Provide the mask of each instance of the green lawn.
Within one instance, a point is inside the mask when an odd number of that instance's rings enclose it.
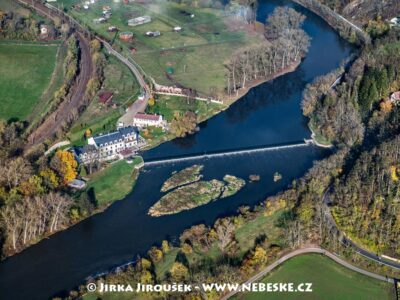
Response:
[[[10,43],[0,43],[0,61],[2,62],[0,66],[0,118],[7,120],[12,118],[16,118],[20,120],[26,120],[50,83],[56,63],[56,54],[58,49],[58,45],[50,45],[31,43],[16,44]]]
[[[116,40],[116,44],[122,48],[125,55],[131,55],[129,50],[133,47],[138,51],[133,56],[147,74],[154,78],[158,84],[172,85],[178,83],[184,86],[196,89],[203,94],[209,94],[210,90],[222,92],[225,85],[225,69],[224,64],[231,54],[239,48],[250,44],[259,42],[260,38],[252,34],[247,34],[243,25],[229,26],[223,10],[204,8],[194,8],[181,4],[161,0],[157,0],[144,4],[133,2],[129,4],[117,3],[107,0],[101,0],[90,6],[89,10],[76,10],[70,7],[80,1],[74,0],[62,0],[57,3],[62,3],[69,13],[92,29],[110,40],[114,37],[115,33],[108,33],[107,29],[111,25],[117,26],[120,31],[130,31],[134,33],[134,41],[127,43]],[[128,27],[128,19],[142,15],[148,15],[152,17],[152,22],[134,27]],[[111,7],[112,16],[105,24],[95,24],[92,20],[101,16],[103,4]],[[155,38],[145,36],[146,31],[161,31],[161,36]],[[167,68],[173,68],[173,73],[169,79],[166,75]],[[180,26],[184,30],[178,33],[173,31],[174,26]],[[195,14],[194,19],[182,13],[182,11]]]
[[[120,199],[124,198],[132,189],[136,181],[136,177],[134,167],[137,162],[139,161],[135,160],[133,164],[129,164],[124,160],[112,164],[105,169],[101,171],[94,174],[90,179],[88,184],[87,189],[93,188],[96,199],[99,205],[107,204]]]
[[[204,101],[190,99],[190,100],[184,97],[161,95],[157,95],[157,101],[153,107],[148,106],[148,112],[162,115],[167,121],[171,121],[174,117],[174,113],[178,112],[181,113],[185,113],[187,110],[196,112],[200,120],[204,120],[209,118],[220,111],[224,106],[220,104],[212,103],[208,103]]]
[[[328,258],[318,254],[308,254],[295,257],[286,262],[281,266],[263,279],[262,282],[267,283],[292,282],[296,284],[309,282],[313,284],[313,292],[309,293],[254,293],[249,293],[236,297],[239,299],[251,300],[278,299],[315,300],[319,299],[328,300],[348,300],[377,300],[392,299],[392,290],[389,284],[373,279],[347,269]]]
[[[127,107],[136,100],[138,95],[140,92],[139,86],[135,78],[128,68],[114,57],[108,57],[108,62],[104,70],[104,75],[105,79],[103,85],[105,91],[112,91],[114,94],[112,101],[118,106],[117,108],[107,107],[98,103],[97,97],[92,101],[85,111],[74,124],[75,124],[71,129],[68,136],[74,144],[78,145],[86,143],[83,139],[83,136],[86,129],[91,128],[93,135],[102,132],[115,130],[117,121]]]

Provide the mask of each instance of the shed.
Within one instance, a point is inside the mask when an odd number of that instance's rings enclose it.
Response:
[[[113,97],[113,93],[109,91],[103,91],[98,94],[99,99],[99,103],[103,104],[107,104],[111,101]]]

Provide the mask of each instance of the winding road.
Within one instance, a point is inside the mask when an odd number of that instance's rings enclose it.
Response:
[[[144,112],[146,108],[151,95],[151,91],[149,87],[146,83],[142,74],[135,65],[128,59],[120,53],[114,49],[112,47],[108,42],[104,40],[99,37],[96,37],[105,47],[107,49],[108,53],[113,55],[130,69],[130,70],[136,78],[141,88],[144,93],[144,99],[135,101],[126,111],[124,115],[118,120],[119,123],[128,124],[132,123],[135,115],[139,112]]]
[[[341,265],[351,270],[375,279],[387,282],[394,283],[394,279],[379,275],[365,270],[357,267],[340,258],[336,255],[324,249],[314,245],[298,249],[283,256],[272,264],[267,267],[252,277],[247,281],[243,284],[250,284],[257,281],[261,280],[265,276],[274,269],[288,260],[296,256],[304,254],[313,253],[323,254],[336,262]],[[233,291],[222,297],[221,300],[227,300],[239,292],[240,291]]]
[[[326,220],[329,224],[330,229],[336,231],[337,235],[339,236],[339,240],[343,245],[347,247],[349,246],[353,248],[355,252],[363,256],[380,264],[383,264],[390,267],[395,269],[400,270],[400,263],[386,259],[379,255],[375,253],[369,251],[361,247],[346,237],[345,233],[342,232],[333,217],[330,211],[329,206],[333,202],[330,197],[331,186],[325,192],[323,196],[324,212]]]

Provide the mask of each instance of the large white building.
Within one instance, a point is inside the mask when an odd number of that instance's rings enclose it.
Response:
[[[149,126],[161,127],[164,128],[166,124],[166,123],[161,115],[155,115],[142,113],[138,113],[134,116],[133,121],[133,125],[142,128]]]
[[[144,140],[140,136],[137,127],[131,126],[120,128],[116,131],[105,134],[98,135],[94,137],[90,137],[88,140],[89,147],[86,147],[88,151],[82,151],[80,158],[84,161],[86,156],[88,156],[88,152],[93,152],[94,147],[100,160],[109,160],[119,158],[123,153],[127,153],[127,150],[131,150],[132,154],[138,150],[140,146],[144,145]]]

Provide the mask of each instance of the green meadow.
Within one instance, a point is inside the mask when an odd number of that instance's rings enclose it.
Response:
[[[302,293],[296,292],[290,293],[286,292],[264,293],[260,292],[256,293],[249,293],[240,295],[235,299],[250,300],[271,300],[275,299],[318,300],[374,300],[378,299],[382,300],[386,299],[388,300],[393,298],[393,289],[390,284],[376,280],[350,270],[338,264],[329,258],[318,254],[307,254],[292,258],[274,270],[261,281],[265,283],[285,283],[292,282],[296,284],[303,283],[312,283],[313,292]]]
[[[110,0],[101,0],[90,6],[89,10],[72,8],[73,4],[80,3],[75,0],[61,0],[60,2],[68,12],[85,25],[109,40],[114,40],[115,34],[107,32],[108,26],[115,26],[121,31],[129,31],[134,33],[134,40],[130,42],[123,42],[116,38],[115,42],[122,50],[126,56],[132,56],[148,75],[155,79],[157,83],[167,85],[177,84],[195,89],[204,95],[213,92],[222,92],[225,85],[225,69],[224,64],[236,49],[260,41],[256,35],[248,34],[243,26],[236,23],[232,26],[222,9],[195,8],[184,5],[166,1],[153,1],[147,4],[141,4],[137,2],[126,4],[122,2],[116,3]],[[128,20],[143,15],[149,15],[153,20],[149,23],[133,27],[128,26]],[[102,16],[102,8],[106,5],[111,7],[112,16],[105,23],[97,24],[92,21]],[[161,35],[157,37],[149,37],[144,34],[148,31],[160,31]],[[174,26],[182,27],[182,32],[174,32]],[[130,49],[136,48],[136,54],[131,54]],[[171,71],[167,76],[167,71]],[[194,15],[193,19],[190,14]]]
[[[59,46],[58,44],[20,43],[3,42],[0,45],[0,108],[0,118],[6,120],[12,119],[27,120],[30,114],[45,92],[51,81],[52,75],[56,65],[56,56]]]

